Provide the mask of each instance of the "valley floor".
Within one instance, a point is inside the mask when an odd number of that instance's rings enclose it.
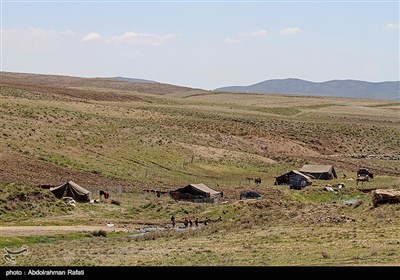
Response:
[[[372,207],[371,189],[400,189],[400,109],[398,101],[292,95],[220,93],[162,84],[139,84],[107,79],[94,79],[1,72],[0,87],[0,248],[16,249],[28,247],[29,254],[16,256],[17,265],[28,266],[109,266],[297,266],[400,265],[400,204],[390,204]],[[286,186],[274,186],[275,177],[300,168],[306,164],[334,165],[338,179],[326,181],[317,180],[302,190],[293,190]],[[190,183],[202,183],[224,194],[224,198],[216,204],[193,203],[177,201],[164,194],[159,198],[143,189],[171,191]],[[57,186],[71,180],[89,190],[93,199],[98,199],[100,190],[110,193],[110,200],[101,199],[100,203],[77,203],[75,207],[67,205],[39,185]],[[184,217],[221,220],[192,230],[166,230],[140,234],[143,228],[169,227],[172,214],[180,227]],[[374,173],[374,179],[363,185],[356,185],[356,170],[364,166]],[[248,190],[258,191],[262,200],[239,200],[240,193]],[[341,183],[346,187],[336,192],[324,191],[324,187]],[[262,179],[261,185],[255,185],[248,177]],[[356,206],[348,205],[353,200],[363,201]],[[11,265],[2,257],[0,266]]]

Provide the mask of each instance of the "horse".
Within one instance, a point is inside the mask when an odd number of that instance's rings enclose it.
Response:
[[[246,177],[245,179],[250,183],[250,182],[254,181],[254,182],[257,186],[261,184],[261,178],[259,177],[254,178],[250,177]]]
[[[251,177],[247,177],[245,178],[250,184],[250,182],[254,180],[255,179]]]
[[[358,175],[356,179],[356,183],[358,187],[358,182],[361,182],[363,184],[365,182],[369,182],[369,177],[368,175],[362,176],[363,175]]]

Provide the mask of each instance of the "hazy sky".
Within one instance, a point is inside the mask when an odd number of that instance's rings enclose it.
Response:
[[[7,1],[1,0],[1,71],[58,74],[89,77],[101,77],[120,76],[148,79],[168,83],[208,89],[231,85],[246,85],[277,78],[299,78],[317,82],[335,79],[354,79],[372,81],[399,80],[399,1],[354,2],[334,1],[239,1],[127,1]]]

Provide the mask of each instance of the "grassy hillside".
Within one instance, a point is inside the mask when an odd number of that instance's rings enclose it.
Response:
[[[400,188],[400,160],[386,160],[400,154],[400,124],[399,103],[395,101],[252,94],[217,93],[163,84],[139,84],[108,80],[10,73],[1,73],[0,88],[0,225],[67,225],[100,224],[111,221],[127,229],[126,234],[137,229],[138,224],[168,224],[171,214],[181,221],[186,215],[202,219],[222,217],[223,221],[191,233],[162,233],[130,243],[130,237],[107,236],[105,243],[114,251],[110,265],[293,265],[400,263],[400,254],[394,250],[400,240],[399,232],[394,230],[399,224],[398,204],[372,208],[370,194],[358,191],[355,182],[347,179],[354,177],[358,167],[365,166],[375,173],[375,179],[361,188]],[[93,236],[80,235],[65,239],[55,237],[44,245],[29,240],[30,247],[38,252],[20,260],[23,264],[46,265],[84,264],[95,265],[102,264],[99,258],[103,249],[92,244]],[[120,207],[106,202],[98,204],[79,204],[73,209],[65,208],[44,190],[40,190],[40,196],[32,196],[38,184],[58,185],[67,180],[72,180],[90,190],[96,199],[100,190],[108,190],[113,198],[122,202]],[[299,191],[273,186],[274,177],[288,170],[300,168],[305,163],[334,164],[339,178],[333,181],[316,181],[314,185]],[[190,183],[206,183],[213,188],[224,191],[226,203],[217,205],[179,203],[166,196],[157,199],[154,194],[141,192],[144,188],[168,190]],[[67,242],[75,247],[90,242],[92,250],[85,252],[72,251],[65,259],[52,258]],[[258,190],[265,198],[260,201],[238,201],[239,193],[248,189]],[[336,194],[323,191],[321,184],[346,183],[346,190]],[[10,198],[14,192],[33,198],[32,209],[19,200],[15,202]],[[363,199],[363,204],[356,208],[345,206],[345,200]],[[1,244],[24,244],[25,239],[10,240],[0,235]],[[245,177],[262,177],[260,187],[248,182]],[[353,154],[366,154],[374,158],[354,158]],[[132,257],[138,250],[142,252],[140,260]],[[185,253],[180,250],[184,245],[193,248]],[[287,253],[290,247],[299,257]],[[180,248],[171,246],[179,239]],[[375,239],[379,228],[382,235]],[[204,241],[211,238],[210,246]]]

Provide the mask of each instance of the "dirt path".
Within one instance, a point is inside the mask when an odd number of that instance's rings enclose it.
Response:
[[[105,225],[92,226],[80,225],[76,225],[72,226],[4,226],[0,226],[0,237],[8,237],[23,236],[42,235],[46,235],[61,234],[71,232],[89,232],[98,230],[113,231],[125,231],[125,229],[116,227],[109,227]]]

